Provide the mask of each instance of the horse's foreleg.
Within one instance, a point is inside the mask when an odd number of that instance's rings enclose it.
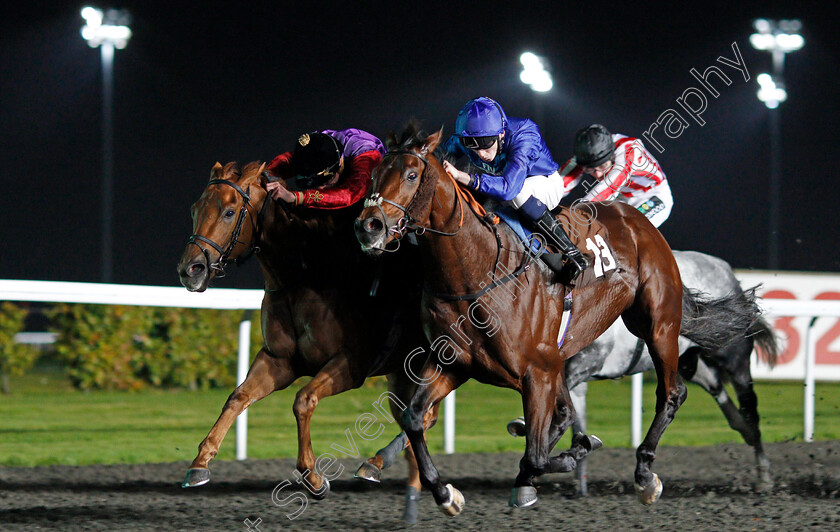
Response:
[[[417,520],[417,516],[419,508],[419,496],[421,488],[421,483],[418,463],[415,455],[411,447],[406,447],[404,455],[408,466],[408,475],[406,489],[406,501],[402,520],[408,524],[415,524]]]
[[[263,347],[257,354],[244,381],[234,391],[227,400],[218,419],[205,438],[199,445],[199,451],[192,463],[183,482],[181,487],[195,487],[208,483],[210,476],[208,464],[216,456],[223,440],[237,416],[245,410],[248,406],[275,391],[287,387],[295,378],[295,374],[288,359],[272,357]]]
[[[417,462],[405,432],[401,432],[398,436],[393,439],[386,447],[377,451],[376,455],[365,462],[356,472],[355,477],[376,482],[380,480],[381,471],[391,466],[397,454],[403,451],[408,467],[408,476],[406,488],[406,504],[402,520],[409,524],[415,524],[417,519],[419,495],[421,488],[421,482]],[[439,403],[428,410],[424,418],[424,432],[429,430],[433,426],[437,419]],[[400,418],[400,410],[393,413],[396,418]],[[392,410],[396,408],[392,401]]]
[[[550,466],[548,457],[552,438],[550,432],[557,398],[556,381],[557,376],[545,371],[532,370],[523,378],[522,397],[526,436],[526,448],[524,456],[520,461],[520,471],[515,480],[515,484],[509,502],[510,507],[526,507],[537,503],[536,489],[533,484],[534,479],[546,472]],[[560,374],[564,373],[561,366]]]
[[[665,324],[654,328],[654,340],[646,342],[657,373],[656,404],[656,412],[651,425],[644,439],[636,451],[637,464],[634,477],[638,494],[643,504],[651,504],[659,499],[662,492],[662,484],[657,475],[650,470],[655,457],[655,450],[664,431],[673,420],[677,411],[686,398],[687,390],[678,373],[678,336],[679,324]]]
[[[434,362],[426,364],[420,377],[427,381],[432,381],[427,385],[418,387],[402,416],[402,424],[408,437],[417,462],[421,484],[428,489],[443,512],[449,515],[457,515],[462,511],[464,504],[463,495],[456,489],[450,485],[444,486],[440,481],[439,474],[433,463],[424,438],[424,422],[427,418],[427,412],[464,381],[463,377],[458,376],[453,373],[439,373],[435,379],[435,373],[440,369]]]
[[[377,451],[375,455],[364,462],[356,472],[355,477],[378,483],[381,479],[381,471],[390,467],[398,454],[408,447],[408,438],[403,430],[388,445]],[[397,396],[400,401],[389,401],[390,410],[397,423],[402,427],[402,414],[405,406],[410,400],[416,388],[416,384],[403,372],[388,374],[389,390]],[[415,371],[420,371],[423,366],[418,366]],[[417,487],[421,486],[418,479]]]
[[[353,384],[347,357],[342,354],[333,358],[315,375],[311,381],[299,390],[294,401],[293,410],[297,422],[298,434],[298,449],[297,470],[300,474],[299,483],[303,483],[315,499],[323,499],[329,493],[329,480],[323,473],[315,470],[315,458],[311,443],[310,428],[311,418],[320,399],[341,393],[352,388]]]
[[[586,456],[603,445],[601,440],[594,436],[587,435],[583,432],[575,432],[572,439],[572,443],[569,449],[549,459],[549,466],[547,471],[552,473],[567,472],[578,469]],[[563,381],[562,373],[558,377],[557,389],[558,393],[552,422],[549,432],[549,450],[553,449],[568,427],[572,425],[577,416],[572,398]]]
[[[421,485],[419,469],[416,457],[410,446],[407,442],[404,455],[408,466],[408,474],[406,490],[406,504],[403,516],[403,521],[409,524],[415,524],[417,520],[417,516],[419,509],[419,496],[422,484]],[[424,441],[426,441],[425,433],[436,423],[438,416],[439,402],[424,414]]]

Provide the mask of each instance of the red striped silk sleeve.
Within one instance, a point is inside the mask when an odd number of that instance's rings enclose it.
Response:
[[[593,188],[587,196],[586,200],[595,202],[600,201],[605,201],[614,198],[627,181],[632,170],[632,166],[634,159],[634,150],[632,142],[628,142],[626,148],[623,153],[617,152],[616,161],[613,167],[600,183]]]

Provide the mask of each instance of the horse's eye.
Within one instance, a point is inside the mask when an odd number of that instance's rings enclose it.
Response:
[[[235,215],[235,211],[233,209],[229,209],[224,213],[224,217],[228,219],[233,217]]]
[[[406,179],[411,182],[415,181],[417,178],[417,173],[415,172],[411,172],[407,175]]]

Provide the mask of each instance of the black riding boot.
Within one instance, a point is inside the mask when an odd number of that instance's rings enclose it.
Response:
[[[566,260],[559,272],[559,279],[564,284],[568,284],[574,281],[589,265],[588,261],[572,242],[561,226],[553,216],[550,211],[546,210],[541,216],[537,224],[539,232],[543,234],[553,243],[559,247]]]
[[[566,259],[564,262],[554,254],[543,254],[542,258],[549,267],[559,274],[559,281],[567,285],[573,282],[589,265],[588,261],[572,242],[561,226],[544,204],[532,196],[520,207],[520,211],[533,221],[537,231],[546,237],[550,243],[557,245]]]

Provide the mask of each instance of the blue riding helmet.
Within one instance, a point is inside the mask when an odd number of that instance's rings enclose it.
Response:
[[[480,97],[469,101],[460,111],[456,119],[455,130],[455,137],[496,137],[504,131],[507,119],[500,105],[489,97]]]

